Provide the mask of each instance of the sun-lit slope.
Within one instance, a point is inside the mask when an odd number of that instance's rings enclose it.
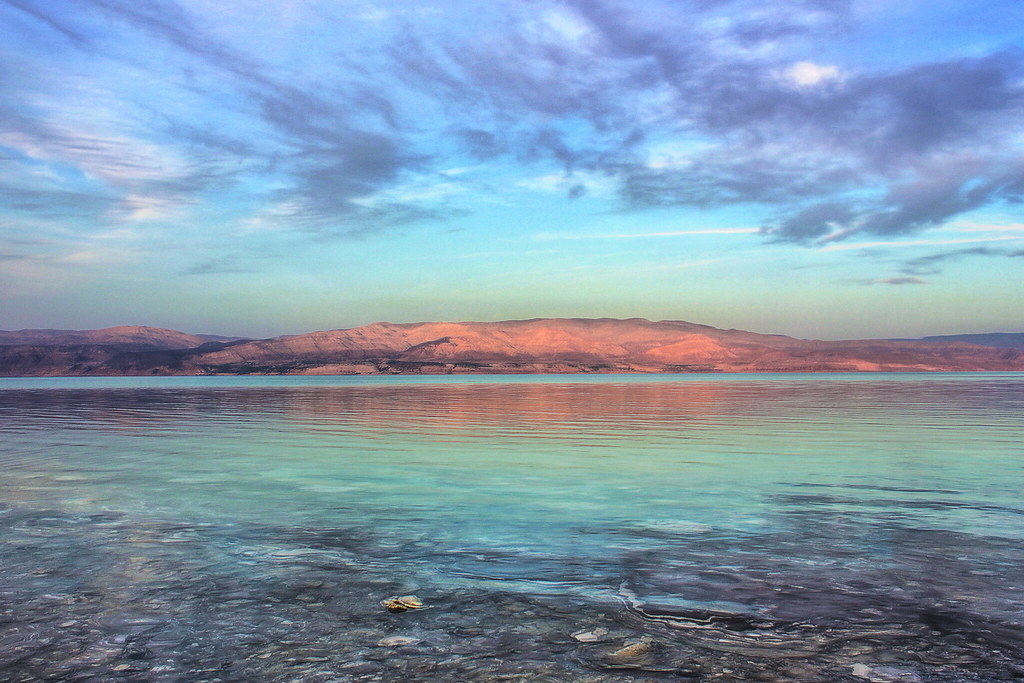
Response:
[[[648,358],[659,362],[705,362],[710,357],[728,352],[713,335],[722,331],[703,326],[679,322],[655,322],[639,319],[537,319],[524,321],[396,324],[377,323],[348,330],[333,330],[245,343],[204,355],[203,360],[211,363],[280,360],[314,355],[335,360],[351,360],[389,357],[421,361],[474,361],[491,360],[514,361],[604,361]]]
[[[821,341],[714,328],[689,322],[606,319],[540,319],[494,322],[376,323],[356,328],[322,331],[270,339],[211,342],[199,336],[155,328],[121,327],[88,331],[19,331],[0,334],[0,375],[284,374],[668,372],[775,372],[1024,370],[1024,352],[969,344],[875,340]],[[37,339],[35,343],[18,343],[18,339]]]
[[[237,344],[193,358],[198,365],[224,370],[240,364],[318,363],[323,365],[384,361],[409,364],[442,364],[454,371],[466,371],[474,364],[498,370],[552,371],[593,370],[631,371],[714,370],[724,371],[943,370],[1024,369],[1024,356],[1017,352],[970,345],[880,341],[876,340],[825,342],[715,328],[681,321],[654,321],[635,319],[541,319],[487,323],[478,322],[397,324],[377,323],[352,329],[326,331]],[[367,368],[336,367],[338,371],[373,371]],[[408,364],[396,370],[410,370]]]

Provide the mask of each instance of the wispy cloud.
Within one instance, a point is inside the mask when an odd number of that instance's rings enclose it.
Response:
[[[644,233],[616,233],[594,234],[562,233],[536,233],[531,238],[538,241],[571,240],[603,240],[612,239],[617,240],[663,238],[703,235],[733,235],[757,233],[760,228],[751,228],[737,227],[735,228],[716,228],[650,232]]]
[[[256,272],[256,269],[238,264],[234,259],[228,258],[215,258],[204,260],[182,270],[180,274],[190,276],[201,275],[224,274],[247,273]]]
[[[394,107],[383,93],[355,79],[328,89],[285,79],[279,70],[209,32],[190,12],[171,0],[153,0],[143,3],[114,0],[89,0],[92,11],[112,22],[111,27],[160,45],[175,56],[171,66],[199,75],[212,84],[184,88],[191,98],[231,97],[248,127],[262,129],[255,145],[226,130],[218,130],[171,111],[148,113],[162,125],[154,131],[133,126],[132,135],[58,123],[33,113],[16,112],[9,118],[22,124],[9,129],[1,142],[32,157],[75,166],[122,195],[115,209],[123,220],[149,220],[168,217],[178,207],[193,203],[214,187],[231,187],[250,180],[260,166],[278,184],[277,201],[291,202],[290,228],[323,234],[367,229],[430,216],[431,212],[398,202],[389,206],[378,200],[372,211],[358,202],[401,181],[406,170],[422,167],[426,157],[410,151],[410,145],[393,128]],[[66,27],[65,14],[85,22],[82,13],[64,12],[54,5],[24,0],[18,7],[38,18],[44,26]],[[104,56],[123,60],[128,70],[143,58],[135,53],[120,55],[108,47],[81,40],[77,45],[86,52],[105,51]],[[13,101],[43,100],[36,84],[22,83]],[[146,103],[132,102],[134,112],[146,113]],[[166,87],[182,89],[173,79]]]
[[[898,276],[888,278],[855,280],[854,283],[864,285],[879,285],[879,284],[896,286],[907,285],[923,285],[928,283],[919,277],[909,276]]]
[[[927,239],[892,241],[880,241],[838,244],[830,244],[819,249],[827,252],[885,248],[898,248],[928,246],[941,246],[972,243],[1016,241],[1024,238],[1019,236],[1000,236],[996,237],[962,238],[958,239]]]
[[[990,247],[972,247],[934,253],[904,261],[900,271],[909,275],[936,274],[940,273],[946,264],[959,261],[973,257],[984,257],[988,258],[999,257],[1019,258],[1024,256],[1024,250],[1009,250]]]
[[[985,222],[967,221],[958,220],[947,225],[943,230],[964,233],[976,232],[991,233],[1011,233],[1024,232],[1024,223],[1001,223],[995,222],[989,223]]]

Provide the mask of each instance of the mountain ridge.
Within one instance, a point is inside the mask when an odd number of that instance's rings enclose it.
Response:
[[[135,325],[121,325],[107,328],[84,330],[42,328],[38,329],[30,328],[18,330],[0,330],[0,346],[25,345],[49,345],[106,344],[165,349],[192,348],[210,341],[229,341],[243,338],[204,334],[191,334],[165,328]]]
[[[678,320],[651,321],[643,318],[535,318],[526,320],[398,323],[378,322],[362,326],[259,339],[199,336],[160,328],[125,326],[88,331],[61,330],[0,332],[0,376],[270,374],[374,374],[762,372],[945,371],[1024,370],[1024,351],[958,342],[899,341],[880,339],[825,341],[721,328]],[[16,343],[20,339],[38,343]]]
[[[1004,348],[1024,350],[1024,332],[990,332],[988,333],[970,333],[946,335],[932,335],[914,339],[900,338],[892,341],[954,342],[963,342],[998,348]]]

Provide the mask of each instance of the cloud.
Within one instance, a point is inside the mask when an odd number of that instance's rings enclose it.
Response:
[[[879,241],[838,244],[829,244],[820,248],[820,251],[828,252],[885,248],[895,248],[950,245],[970,243],[989,242],[1017,241],[1024,238],[1010,235],[1010,236],[968,238],[944,239],[923,239],[892,241]]]
[[[799,87],[815,86],[828,81],[837,79],[841,76],[838,67],[818,65],[812,62],[803,61],[795,64],[784,72],[784,75],[794,84]]]
[[[4,250],[0,250],[0,261],[12,261],[31,260],[37,258],[32,255],[19,252]]]
[[[965,221],[960,220],[947,225],[945,229],[959,233],[982,232],[998,232],[1003,233],[1024,232],[1024,223],[993,222]]]
[[[63,64],[50,82],[31,78],[31,62],[0,85],[0,122],[5,144],[55,168],[69,166],[85,174],[73,190],[93,197],[80,205],[83,219],[150,222],[212,209],[210,197],[230,193],[261,226],[324,235],[358,236],[402,224],[462,215],[455,192],[447,203],[428,193],[414,196],[403,190],[444,168],[478,163],[519,170],[506,186],[552,176],[567,202],[617,197],[623,209],[749,207],[759,215],[766,242],[822,246],[868,239],[887,242],[933,229],[979,209],[1024,201],[1024,51],[1015,47],[883,68],[853,64],[819,50],[824,41],[844,42],[859,35],[861,14],[853,0],[651,0],[540,0],[530,3],[496,3],[473,15],[472,31],[456,7],[444,8],[452,19],[436,23],[421,10],[364,5],[345,15],[309,10],[325,33],[352,34],[334,54],[312,49],[272,55],[240,29],[227,30],[205,3],[184,5],[169,0],[6,0],[23,25],[110,71],[101,76]],[[104,84],[72,107],[59,104],[60,84]],[[39,211],[73,211],[73,204],[50,185],[59,207]],[[167,93],[161,101],[145,102],[155,82]],[[682,141],[668,164],[658,150]],[[151,87],[143,95],[130,93],[133,82]]]
[[[44,113],[8,110],[7,119],[16,122],[1,142],[35,157],[76,166],[121,194],[111,217],[120,220],[151,220],[171,216],[176,208],[200,203],[208,189],[237,187],[257,174],[275,178],[274,201],[291,203],[292,213],[278,215],[281,227],[323,233],[368,229],[368,221],[382,227],[433,216],[435,210],[404,204],[367,208],[358,202],[401,181],[405,173],[422,168],[427,156],[412,152],[410,142],[395,131],[397,110],[382,91],[354,78],[327,88],[282,77],[281,71],[232,46],[209,31],[184,8],[172,1],[125,2],[121,0],[87,0],[86,4],[132,36],[159,43],[174,56],[169,68],[184,71],[195,84],[188,95],[200,102],[230,97],[246,127],[263,129],[261,136],[246,138],[188,117],[193,112],[151,111],[164,127],[158,132],[135,125],[127,132],[71,127]],[[57,6],[25,1],[25,7],[46,24],[62,22]],[[147,58],[135,53],[118,54],[105,45],[105,57],[119,59],[132,69]],[[42,100],[24,84],[14,101]],[[81,49],[95,53],[99,48],[79,40]],[[172,91],[181,85],[173,80],[166,85]]]
[[[1011,251],[989,247],[974,247],[935,253],[907,260],[902,265],[901,272],[911,275],[936,274],[942,272],[942,268],[945,264],[962,260],[967,258],[980,256],[985,257],[1006,257],[1013,258],[1024,257],[1024,250]]]
[[[737,228],[718,228],[696,229],[639,233],[617,233],[595,234],[567,233],[536,233],[532,238],[539,241],[570,240],[642,239],[705,235],[733,235],[757,233],[760,228],[735,227]]]
[[[900,277],[892,277],[878,281],[883,284],[894,285],[922,284],[926,284],[926,281],[918,277],[906,276]]]
[[[233,259],[227,258],[215,258],[203,260],[181,271],[180,275],[200,275],[221,274],[248,273],[257,272],[254,268],[240,266]]]
[[[574,36],[510,11],[497,34],[486,33],[470,44],[453,35],[442,47],[408,34],[394,50],[399,72],[475,114],[471,147],[483,158],[509,153],[525,160],[548,158],[569,171],[598,171],[617,183],[624,205],[634,210],[672,206],[705,208],[746,203],[765,212],[765,232],[772,241],[811,244],[820,239],[844,240],[860,234],[888,237],[918,233],[979,208],[1022,199],[1024,164],[1013,152],[1024,129],[1024,52],[1014,49],[880,70],[852,70],[788,56],[814,40],[832,40],[858,30],[850,2],[796,0],[773,3],[770,12],[752,1],[628,4],[611,0],[565,0],[558,15]],[[646,159],[647,142],[668,135],[696,136],[712,143],[691,155],[680,167],[653,167]]]
[[[46,13],[37,9],[32,2],[21,0],[3,0],[4,3],[21,11],[80,47],[91,46],[91,42],[86,37],[63,21],[59,16]]]
[[[848,284],[853,284],[866,286],[881,285],[901,286],[902,285],[923,285],[928,283],[919,277],[907,276],[899,276],[897,277],[875,279],[860,279],[847,281]]]
[[[652,168],[648,166],[620,167],[621,195],[627,206],[636,209],[652,207],[688,206],[707,208],[737,204],[796,204],[858,187],[857,171],[830,160],[818,162],[805,158],[780,159],[757,150],[717,149],[703,153],[688,164],[675,168]],[[775,227],[767,230],[778,237],[779,232]]]
[[[86,216],[96,220],[116,206],[116,199],[101,193],[85,192],[65,189],[48,184],[40,185],[17,185],[0,182],[0,199],[5,207],[16,213],[46,220],[56,220]]]
[[[811,205],[801,210],[782,221],[777,227],[768,229],[767,233],[777,236],[782,235],[786,241],[807,241],[845,230],[857,216],[857,212],[850,206],[841,202],[824,202]]]
[[[364,115],[368,110],[393,125],[394,108],[380,92],[356,86],[343,94],[350,98],[327,98],[319,91],[301,88],[270,76],[272,71],[252,58],[238,53],[199,30],[182,10],[171,3],[155,3],[149,11],[139,9],[139,4],[110,0],[92,0],[97,4],[118,17],[168,41],[212,67],[235,77],[237,85],[258,105],[258,113],[264,121],[283,135],[281,142],[292,151],[279,156],[278,161],[289,173],[293,180],[291,187],[280,191],[279,196],[295,207],[296,225],[311,226],[319,233],[329,228],[329,224],[384,219],[388,224],[421,219],[431,213],[406,206],[379,207],[373,211],[362,209],[354,200],[365,197],[397,181],[403,171],[421,166],[426,157],[409,153],[400,137],[383,132],[367,130],[355,124],[354,112]]]
[[[600,173],[587,171],[579,171],[570,173],[552,173],[520,180],[516,182],[516,186],[540,192],[563,194],[571,200],[579,199],[586,195],[592,196],[609,197],[615,195],[615,185],[613,180]]]

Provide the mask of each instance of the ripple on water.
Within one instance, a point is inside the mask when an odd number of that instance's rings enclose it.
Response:
[[[0,679],[257,680],[651,680],[663,676],[694,680],[991,681],[1024,678],[1024,557],[1020,524],[1022,379],[1001,377],[954,379],[743,379],[633,382],[311,386],[0,390],[0,467]],[[430,607],[390,615],[379,600],[413,593]]]

